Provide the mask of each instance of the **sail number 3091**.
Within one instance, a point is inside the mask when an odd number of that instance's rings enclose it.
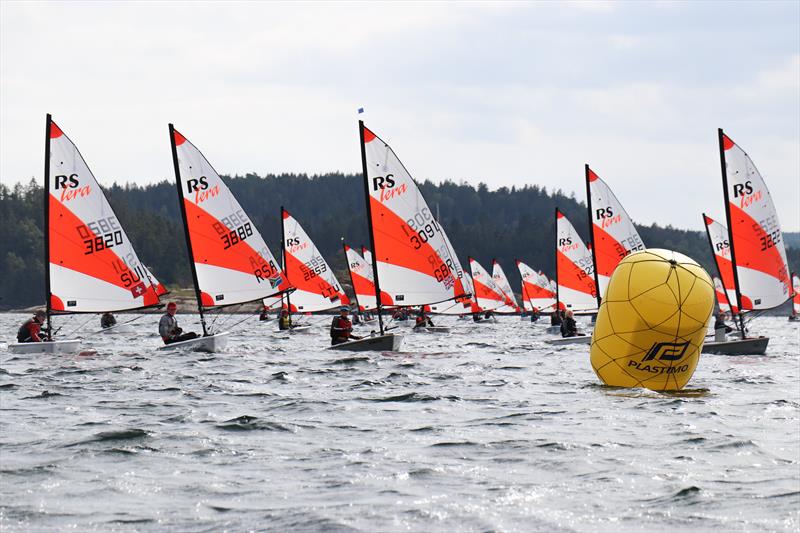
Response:
[[[406,224],[402,225],[402,228],[415,250],[420,249],[424,243],[427,243],[431,238],[435,236],[437,231],[440,229],[437,222],[432,216],[428,208],[426,207],[416,213],[410,218],[406,220]]]

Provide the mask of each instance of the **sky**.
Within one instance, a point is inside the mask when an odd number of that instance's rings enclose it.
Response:
[[[717,131],[719,126],[751,156],[771,190],[784,231],[800,231],[800,2],[558,2],[470,3],[88,2],[18,2],[0,1],[0,183],[42,179],[45,114],[49,113],[80,150],[100,183],[150,183],[174,178],[166,124],[172,122],[222,174],[360,172],[358,118],[390,144],[416,180],[484,182],[491,188],[537,184],[585,199],[584,162],[608,183],[635,222],[703,230],[700,212],[724,220]]]

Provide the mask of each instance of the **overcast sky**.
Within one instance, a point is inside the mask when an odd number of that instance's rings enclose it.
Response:
[[[169,121],[199,147],[220,173],[361,172],[356,120],[360,117],[394,148],[415,179],[484,181],[491,187],[536,184],[571,192],[584,201],[583,163],[588,162],[611,187],[635,221],[702,230],[701,211],[724,218],[716,128],[721,127],[752,157],[770,187],[784,230],[800,231],[800,2],[451,3],[238,3],[4,2],[0,3],[0,179],[7,184],[42,176],[45,113],[49,112],[80,149],[99,181],[148,183],[174,177],[166,126]]]

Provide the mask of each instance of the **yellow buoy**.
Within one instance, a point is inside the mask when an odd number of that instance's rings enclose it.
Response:
[[[650,249],[633,253],[622,260],[613,272],[598,314],[591,344],[590,361],[595,372],[606,385],[625,387],[643,387],[658,391],[682,389],[691,378],[697,365],[714,304],[714,286],[707,272],[692,259],[677,252],[660,249]]]

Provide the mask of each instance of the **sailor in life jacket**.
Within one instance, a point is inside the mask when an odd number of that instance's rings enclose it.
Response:
[[[279,330],[289,330],[293,328],[291,317],[287,309],[282,309],[281,314],[279,320]]]
[[[115,326],[117,323],[116,319],[112,313],[108,312],[101,315],[101,328],[106,329]]]
[[[351,339],[355,339],[357,340],[362,338],[352,334],[352,324],[348,317],[349,309],[346,305],[345,306],[340,307],[340,315],[333,318],[330,330],[331,344],[335,345],[347,342]]]
[[[17,340],[19,343],[32,342],[41,342],[47,339],[40,335],[43,330],[42,326],[46,319],[46,312],[40,309],[35,312],[34,316],[22,324],[17,333]]]
[[[421,328],[429,326],[433,327],[434,325],[430,317],[425,313],[424,307],[420,307],[420,309],[415,320],[415,324],[414,328]]]
[[[177,312],[177,304],[170,301],[166,308],[166,312],[161,318],[159,322],[159,333],[165,344],[170,344],[196,338],[198,336],[195,332],[183,333],[182,329],[178,326],[177,320],[175,316]]]

